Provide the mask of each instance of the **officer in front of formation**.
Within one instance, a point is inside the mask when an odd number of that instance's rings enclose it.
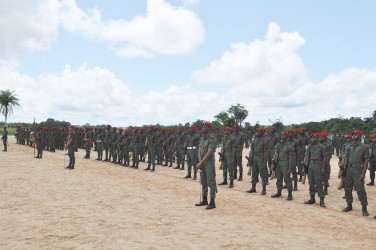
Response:
[[[202,192],[203,196],[201,201],[194,205],[199,206],[203,206],[207,204],[206,209],[212,209],[216,208],[215,201],[216,193],[217,191],[216,184],[215,159],[214,154],[215,156],[216,142],[214,136],[210,134],[210,130],[212,127],[212,123],[208,122],[204,122],[202,130],[202,136],[200,140],[199,151],[199,162],[196,169],[201,170],[200,177],[202,188]],[[210,190],[210,202],[208,205],[208,199],[207,199],[209,188]]]

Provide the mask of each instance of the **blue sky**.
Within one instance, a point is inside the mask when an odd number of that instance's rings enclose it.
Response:
[[[328,119],[337,115],[363,117],[370,116],[375,108],[376,91],[371,91],[376,84],[375,50],[376,38],[375,17],[376,1],[324,1],[176,0],[152,0],[98,1],[50,0],[25,1],[1,1],[0,27],[4,30],[0,45],[0,89],[14,89],[21,100],[22,107],[15,110],[9,121],[45,120],[50,117],[78,124],[97,124],[108,123],[118,126],[124,126],[161,123],[165,125],[192,122],[198,119],[213,120],[215,115],[236,103],[244,105],[251,115],[245,120],[253,124],[258,121],[266,125],[272,120],[282,117],[285,124]]]

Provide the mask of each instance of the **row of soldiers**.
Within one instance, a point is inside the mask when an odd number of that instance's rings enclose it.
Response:
[[[341,173],[339,177],[343,179],[347,202],[352,204],[352,197],[349,192],[349,184],[346,189],[346,180],[346,171],[354,171],[353,166],[362,166],[364,161],[359,164],[355,163],[360,159],[349,157],[352,146],[359,144],[359,137],[363,134],[357,130],[346,137],[341,133],[330,138],[327,131],[311,134],[310,138],[305,129],[278,132],[276,128],[272,127],[267,131],[263,128],[258,128],[255,135],[250,144],[250,151],[247,157],[252,188],[246,192],[255,193],[257,184],[261,177],[262,190],[261,195],[265,195],[269,179],[276,178],[277,192],[271,196],[274,198],[281,197],[282,188],[286,188],[288,192],[288,200],[292,199],[292,191],[298,191],[297,183],[303,181],[308,174],[311,198],[305,204],[315,204],[314,194],[318,194],[320,198],[320,206],[325,207],[324,198],[328,194],[329,180],[331,171],[330,162],[332,155],[338,153],[340,160]],[[155,171],[155,166],[159,164],[172,167],[172,162],[177,165],[173,168],[183,170],[187,161],[187,175],[183,178],[197,178],[198,151],[202,135],[202,131],[193,126],[187,128],[181,127],[177,129],[161,129],[151,125],[148,129],[134,127],[126,130],[108,125],[106,129],[100,128],[83,128],[71,127],[70,137],[73,141],[74,149],[81,147],[86,149],[85,158],[89,158],[92,147],[97,153],[97,160],[101,160],[132,167],[137,168],[140,161],[145,161],[148,154],[148,165],[145,170]],[[223,181],[218,185],[225,185],[229,184],[229,188],[234,187],[234,180],[243,181],[242,151],[246,141],[247,133],[240,131],[240,127],[237,123],[234,127],[227,127],[221,132],[211,129],[210,133],[216,148],[221,145],[220,157],[221,167],[223,171]],[[376,162],[376,135],[365,136],[363,141],[368,143],[367,150],[362,150],[365,158],[370,162],[369,166],[371,181],[368,185],[374,185]],[[68,130],[60,128],[47,129],[38,126],[36,134],[31,133],[31,141],[35,141],[38,146],[41,138],[51,138],[51,134],[56,134],[66,138]],[[356,187],[363,207],[362,215],[368,215],[366,196],[364,188],[352,178],[352,187]],[[24,129],[20,129],[17,142],[23,144],[22,136]],[[353,208],[349,204],[344,211],[349,211]],[[350,168],[345,168],[346,162],[350,162]],[[38,150],[38,158],[42,158]],[[63,145],[66,139],[62,139]]]

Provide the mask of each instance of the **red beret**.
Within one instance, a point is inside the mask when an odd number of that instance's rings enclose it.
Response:
[[[257,128],[256,131],[265,132],[265,128],[259,127],[261,128]]]
[[[307,129],[303,127],[304,128],[299,129],[302,131],[307,131]]]
[[[234,127],[235,129],[240,127],[240,125],[239,124],[235,124]]]
[[[323,137],[327,137],[329,134],[327,130],[325,130],[321,132],[321,136]]]
[[[212,128],[212,123],[210,122],[204,122],[203,125],[204,126]]]
[[[280,133],[282,134],[280,135],[285,135],[290,136],[290,133],[288,131],[284,131]]]
[[[191,125],[190,128],[193,129],[197,129],[197,127],[193,125]]]
[[[229,127],[225,127],[224,130],[225,131],[233,131],[233,128]]]
[[[354,130],[352,131],[352,135],[355,133],[359,134],[357,135],[362,135],[362,131],[360,130]]]
[[[313,133],[309,136],[312,137],[319,137],[322,135],[318,132],[314,132],[316,133]]]

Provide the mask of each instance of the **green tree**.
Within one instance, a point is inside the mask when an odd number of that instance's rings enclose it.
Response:
[[[215,116],[213,117],[215,117],[217,122],[218,122],[224,126],[233,126],[235,124],[235,120],[234,118],[229,116],[229,113],[228,113],[224,111],[222,112],[221,112]]]
[[[15,94],[14,95],[14,91],[10,91],[9,89],[5,90],[1,90],[0,93],[0,112],[4,115],[5,119],[5,126],[7,123],[7,119],[9,115],[13,113],[13,107],[20,106],[19,101],[19,100]]]
[[[248,111],[245,108],[245,107],[239,104],[235,105],[230,105],[232,106],[228,109],[228,113],[231,114],[235,121],[235,123],[238,123],[241,127],[242,122],[245,120],[248,115]]]

